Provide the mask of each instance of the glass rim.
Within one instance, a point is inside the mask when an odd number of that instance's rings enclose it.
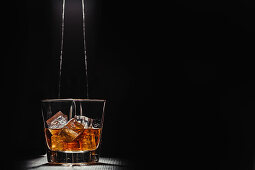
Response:
[[[40,101],[43,102],[54,102],[69,101],[81,101],[96,102],[106,102],[106,100],[102,99],[79,99],[68,98],[64,99],[44,99]]]

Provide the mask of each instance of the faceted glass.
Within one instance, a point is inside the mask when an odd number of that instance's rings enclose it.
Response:
[[[42,114],[44,122],[44,128],[45,136],[47,147],[47,154],[48,162],[54,164],[88,164],[99,161],[99,156],[100,142],[102,137],[102,133],[104,117],[105,100],[93,99],[47,99],[42,101]]]

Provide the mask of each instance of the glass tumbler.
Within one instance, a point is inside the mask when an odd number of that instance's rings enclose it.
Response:
[[[47,146],[47,159],[50,164],[77,164],[81,165],[94,163],[99,161],[99,157],[100,143],[102,137],[102,133],[104,118],[104,110],[106,101],[99,99],[46,99],[41,101],[42,103],[42,113],[44,125],[44,129],[46,142]]]

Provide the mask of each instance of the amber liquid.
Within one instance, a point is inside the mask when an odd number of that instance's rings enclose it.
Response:
[[[62,131],[64,130],[62,129],[53,129],[45,128],[45,135],[47,144],[50,150],[55,151],[88,151],[95,150],[98,146],[100,139],[100,137],[101,129],[82,129],[83,132],[77,137],[74,139],[70,141],[67,137],[63,135]],[[80,129],[79,129],[80,131],[82,130]]]

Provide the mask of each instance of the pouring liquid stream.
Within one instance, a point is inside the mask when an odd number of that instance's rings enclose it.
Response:
[[[64,36],[65,20],[65,16],[66,0],[62,0],[62,7],[61,24],[61,35],[60,48],[59,65],[59,72],[58,89],[58,98],[61,98],[61,87],[62,72],[63,54]],[[85,76],[86,82],[85,87],[86,85],[86,91],[85,95],[87,99],[89,98],[88,87],[88,68],[87,55],[86,44],[85,23],[85,16],[86,18],[85,11],[85,1],[83,0],[81,0],[82,10],[82,25],[83,39],[84,57]]]

